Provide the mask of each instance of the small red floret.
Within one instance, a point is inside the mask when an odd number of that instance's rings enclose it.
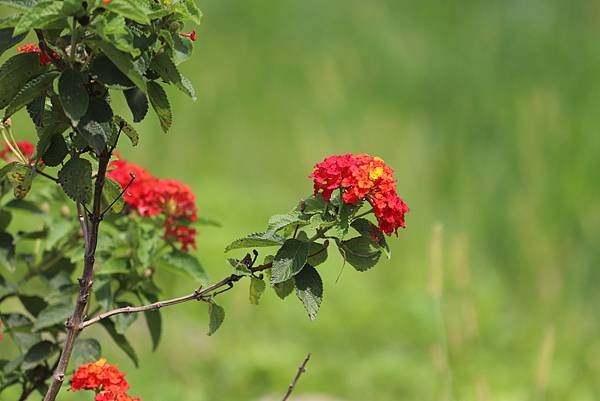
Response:
[[[194,30],[193,29],[191,33],[180,33],[179,35],[183,37],[186,37],[193,41],[196,41],[197,37],[196,31]]]
[[[51,64],[53,60],[59,60],[60,58],[57,53],[52,52],[51,58],[46,55],[39,47],[39,46],[33,43],[29,43],[19,47],[18,46],[16,50],[21,53],[37,53],[39,56],[39,60],[40,64],[45,65]]]

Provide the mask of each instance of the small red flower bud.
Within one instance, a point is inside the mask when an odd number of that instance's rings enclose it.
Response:
[[[179,35],[183,37],[186,37],[193,41],[196,41],[197,37],[196,31],[194,30],[193,29],[191,33],[180,33]]]

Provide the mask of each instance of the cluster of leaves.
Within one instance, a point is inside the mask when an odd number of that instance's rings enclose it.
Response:
[[[304,199],[292,212],[271,216],[266,231],[250,234],[233,242],[227,246],[226,251],[244,248],[272,247],[277,249],[265,256],[263,265],[256,266],[257,251],[253,258],[249,253],[243,259],[228,259],[236,275],[250,276],[250,301],[257,304],[268,283],[280,298],[284,299],[294,291],[304,306],[310,319],[315,319],[323,298],[323,284],[317,268],[328,259],[328,249],[331,243],[335,245],[344,260],[358,271],[365,271],[376,265],[384,252],[389,258],[390,252],[384,234],[369,220],[364,217],[371,214],[371,210],[360,212],[365,203],[347,204],[341,200],[341,193],[339,189],[329,203],[325,202],[321,194]]]
[[[55,364],[66,331],[65,322],[72,313],[79,286],[76,279],[83,261],[82,234],[73,201],[88,210],[92,202],[93,186],[100,157],[113,151],[122,132],[136,146],[140,138],[133,124],[142,121],[152,107],[164,132],[172,125],[171,107],[164,88],[171,85],[195,99],[194,88],[176,67],[191,56],[194,36],[181,33],[186,23],[198,24],[202,15],[193,0],[155,1],[151,0],[2,0],[0,4],[13,9],[16,13],[0,20],[0,56],[30,38],[35,38],[35,51],[26,51],[9,57],[0,67],[0,112],[2,137],[9,142],[12,138],[8,118],[25,108],[39,135],[33,160],[0,161],[0,266],[5,270],[0,276],[1,321],[6,334],[19,347],[13,360],[0,360],[0,390],[21,383],[24,392],[44,391]],[[156,301],[160,290],[154,281],[153,271],[163,266],[182,272],[201,283],[206,277],[196,257],[180,251],[163,237],[161,224],[128,214],[120,196],[121,188],[116,182],[106,179],[102,194],[105,228],[98,245],[96,257],[97,273],[88,314],[121,306]],[[137,363],[136,353],[124,334],[138,315],[119,315],[101,322],[112,338]],[[75,345],[72,366],[97,359],[100,354],[100,345],[96,340],[79,338]],[[160,311],[145,313],[154,346],[159,342],[161,330]],[[131,120],[114,112],[110,99],[115,96],[124,96],[131,113]],[[21,222],[27,222],[26,227],[13,228]],[[35,179],[37,190],[29,192]],[[7,312],[9,305],[19,312]]]

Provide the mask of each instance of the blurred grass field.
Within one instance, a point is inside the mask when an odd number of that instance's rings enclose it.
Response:
[[[206,306],[191,303],[163,311],[165,330],[161,347],[154,354],[141,320],[131,330],[142,363],[137,371],[120,352],[108,346],[106,355],[128,372],[133,392],[145,401],[251,401],[269,393],[281,395],[307,351],[314,355],[294,394],[321,393],[352,401],[445,400],[600,400],[599,280],[600,276],[600,3],[593,1],[453,1],[449,2],[269,0],[235,1],[200,0],[205,16],[193,60],[182,67],[196,87],[199,99],[195,104],[176,92],[170,92],[176,122],[168,136],[161,133],[154,115],[142,124],[139,148],[123,147],[123,155],[160,175],[189,183],[197,195],[201,215],[219,220],[224,228],[202,228],[197,253],[215,281],[228,273],[223,249],[227,242],[243,234],[262,229],[271,214],[287,211],[312,190],[308,176],[314,163],[331,154],[361,151],[380,156],[396,169],[399,192],[411,207],[407,229],[390,241],[394,256],[365,275],[346,268],[338,284],[334,283],[343,262],[337,256],[324,265],[325,298],[317,321],[309,322],[300,303],[291,297],[284,302],[267,292],[258,308],[247,302],[247,282],[220,298],[228,314],[218,334],[208,338]],[[165,298],[190,291],[192,282],[159,272]],[[64,392],[62,400],[88,400],[90,395]],[[34,131],[23,116],[15,126]],[[105,345],[111,341],[98,330]]]

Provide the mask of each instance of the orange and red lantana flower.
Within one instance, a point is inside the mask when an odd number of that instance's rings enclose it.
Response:
[[[195,248],[196,230],[188,225],[197,219],[196,197],[187,185],[175,180],[158,179],[141,167],[121,159],[112,161],[110,166],[114,168],[107,173],[108,177],[118,182],[123,189],[130,184],[124,195],[124,201],[141,216],[148,217],[161,215],[165,216],[165,238],[177,240],[185,252],[191,247]],[[135,177],[134,181],[130,183],[132,173]]]
[[[140,401],[139,398],[132,398],[126,393],[129,389],[129,385],[125,378],[125,373],[119,371],[117,367],[108,363],[105,359],[101,359],[95,362],[86,364],[79,366],[72,376],[70,388],[71,391],[92,390],[96,392],[95,401]]]
[[[328,157],[316,165],[314,171],[309,177],[313,179],[315,195],[321,193],[325,200],[329,201],[334,191],[338,189],[342,191],[342,201],[347,204],[355,204],[360,201],[365,200],[371,204],[374,214],[378,221],[380,230],[388,235],[397,233],[398,228],[405,228],[405,215],[409,210],[408,206],[397,194],[395,180],[393,176],[393,171],[382,159],[365,154],[347,154]]]

